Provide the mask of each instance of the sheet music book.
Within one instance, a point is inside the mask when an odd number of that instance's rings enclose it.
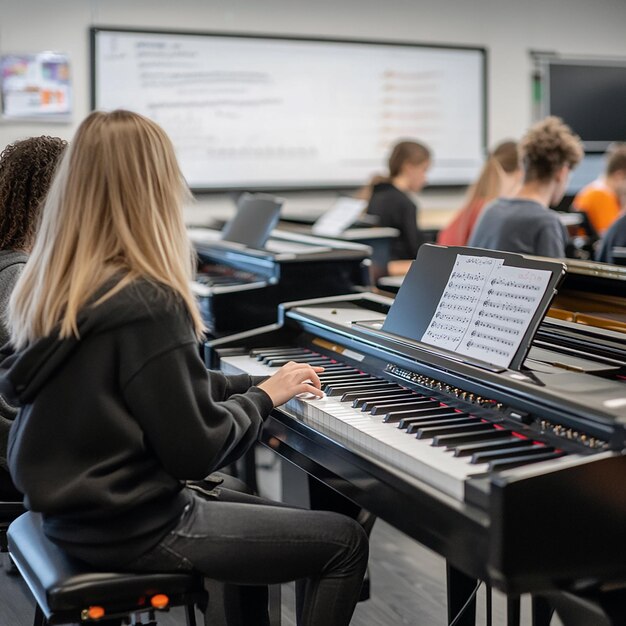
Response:
[[[522,364],[536,330],[543,318],[565,272],[563,263],[531,259],[521,255],[469,248],[426,245],[421,247],[417,257],[405,279],[383,325],[384,331],[412,339],[483,362],[517,370]]]

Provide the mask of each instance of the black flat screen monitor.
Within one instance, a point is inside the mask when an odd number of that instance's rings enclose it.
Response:
[[[602,152],[613,142],[626,140],[626,60],[581,60],[551,59],[545,62],[542,99],[544,114],[560,116],[582,139],[588,152]]]

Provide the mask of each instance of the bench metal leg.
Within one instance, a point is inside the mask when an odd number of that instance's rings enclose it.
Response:
[[[185,605],[187,624],[187,626],[197,626],[195,611],[195,605],[193,602]]]
[[[48,626],[48,622],[38,604],[36,604],[34,621],[32,626]]]

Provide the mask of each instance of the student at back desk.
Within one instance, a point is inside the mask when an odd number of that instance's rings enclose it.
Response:
[[[420,191],[426,183],[426,175],[431,163],[431,153],[427,147],[415,141],[401,141],[394,146],[388,161],[389,177],[374,179],[367,209],[367,213],[378,218],[380,226],[394,228],[400,231],[400,235],[392,244],[389,267],[389,274],[405,274],[410,262],[415,259],[419,247],[424,240],[417,224],[417,207],[408,194]]]

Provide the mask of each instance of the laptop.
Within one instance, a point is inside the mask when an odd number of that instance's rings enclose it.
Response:
[[[271,232],[275,228],[278,221],[283,200],[267,194],[257,194],[243,193],[239,200],[237,212],[233,218],[227,222],[222,231],[222,240],[241,244],[253,248],[263,248]]]

